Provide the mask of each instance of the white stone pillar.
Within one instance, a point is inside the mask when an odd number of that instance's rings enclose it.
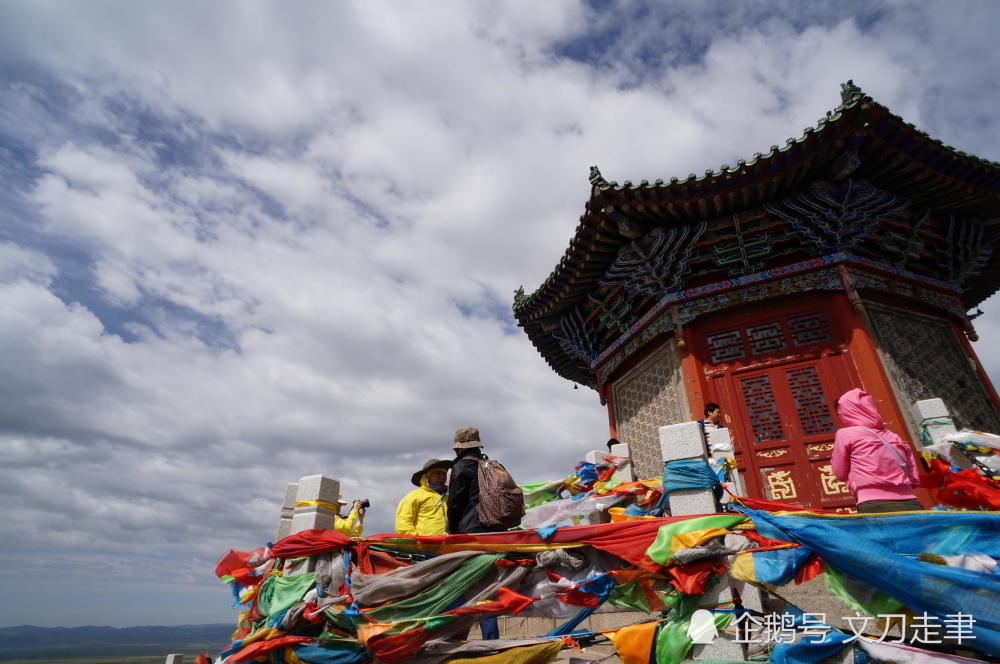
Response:
[[[165,664],[183,664],[184,660],[184,654],[170,654],[167,655]]]
[[[955,433],[957,429],[943,400],[939,398],[932,398],[915,402],[911,408],[911,412],[919,434],[921,427],[921,423],[931,419],[935,422],[927,422],[925,427],[930,440],[923,444],[933,444],[946,442],[944,438],[947,434]],[[971,468],[973,464],[962,453],[951,454],[950,443],[943,454],[948,461],[957,467],[964,469]],[[919,450],[919,443],[916,448]]]
[[[312,529],[332,529],[335,523],[334,519],[339,493],[339,480],[320,474],[300,477],[295,493],[294,510],[290,523],[290,534]],[[316,561],[311,557],[294,564],[286,561],[283,570],[284,576],[292,576],[303,573],[315,571]],[[291,484],[286,489],[286,498],[291,486],[296,486]]]
[[[287,483],[277,528],[276,537],[276,542],[292,533],[292,521],[294,514],[297,497],[298,483]]]
[[[694,660],[744,660],[746,655],[743,644],[735,641],[735,636],[720,631],[718,635],[711,643],[703,644],[694,644],[688,657]],[[701,601],[702,606],[722,603],[732,599],[729,574],[716,577],[706,588]]]
[[[760,613],[765,613],[767,595],[762,589],[748,582],[732,578],[727,574],[730,589],[740,598],[743,608]],[[741,549],[747,546],[747,539],[741,535],[729,534],[724,537],[724,544],[728,547],[734,549]],[[727,561],[730,567],[736,555],[730,555]],[[748,649],[748,644],[743,644],[745,654]]]
[[[740,598],[743,608],[764,613],[765,594],[760,588],[741,580],[734,579],[727,574],[730,589]],[[735,449],[729,427],[719,429],[706,429],[711,458],[715,460],[730,457],[735,458]],[[729,480],[724,485],[729,491],[738,496],[745,495],[743,482],[738,470],[734,468],[729,471]],[[738,548],[746,543],[745,537],[737,535],[727,535],[724,539],[725,544],[733,548]],[[729,649],[737,645],[744,653],[736,659],[744,659],[746,648],[745,644],[736,644],[730,641],[723,646]],[[723,503],[731,502],[731,496],[726,492],[722,498]],[[734,556],[730,556],[728,561],[731,566]]]
[[[664,463],[677,460],[698,459],[706,461],[709,457],[705,431],[697,421],[659,427],[661,452]],[[669,494],[669,503],[672,516],[695,515],[715,513],[718,509],[714,494],[714,488],[700,489],[686,489],[674,491]],[[746,657],[743,645],[734,641],[731,635],[721,632],[711,644],[695,644],[690,655],[693,660],[705,659],[720,660],[741,660]],[[702,605],[717,604],[732,599],[731,578],[726,574],[714,580],[702,597]],[[718,445],[717,453],[721,456],[729,456],[725,443],[729,442],[728,430],[720,429],[718,434],[713,434],[713,443]],[[759,594],[748,592],[744,602],[752,607],[761,603]]]
[[[927,422],[926,429],[931,439],[926,444],[943,442],[944,436],[957,431],[950,414],[941,398],[933,398],[917,401],[913,404],[911,411],[916,425],[919,431],[922,422],[929,420],[943,420],[939,422]]]
[[[297,489],[293,516],[291,520],[291,534],[315,528],[332,529],[334,525],[334,518],[336,506],[339,496],[339,481],[321,474],[306,476],[300,478]]]
[[[611,454],[605,450],[591,450],[584,455],[584,461],[598,465],[604,464],[603,457]],[[593,524],[606,523],[610,522],[610,514],[606,511],[599,511],[590,512],[586,516],[589,524]]]
[[[707,460],[707,448],[701,425],[693,421],[659,427],[659,434],[662,458],[665,463],[676,460],[695,459]],[[717,509],[713,488],[706,489],[683,489],[674,491],[669,494],[670,511],[673,516],[716,513]]]
[[[623,482],[629,482],[634,480],[630,451],[628,445],[624,443],[619,443],[611,445],[611,456],[624,457],[630,459],[616,470],[613,476]]]
[[[707,458],[707,448],[701,425],[696,421],[690,421],[671,425],[661,426],[658,430],[662,457],[664,462],[692,458]]]

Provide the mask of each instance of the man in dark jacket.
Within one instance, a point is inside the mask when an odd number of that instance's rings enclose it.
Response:
[[[456,431],[453,446],[456,457],[451,469],[448,498],[448,510],[449,533],[457,534],[490,532],[478,519],[477,509],[479,501],[479,489],[478,474],[479,460],[484,458],[479,432],[475,427],[461,427]]]
[[[479,461],[484,458],[478,429],[471,427],[461,427],[456,432],[453,447],[457,459],[452,463],[447,506],[449,527],[449,533],[458,534],[491,532],[479,520],[477,509],[479,501]],[[483,640],[499,639],[498,621],[494,615],[483,620],[479,625]]]

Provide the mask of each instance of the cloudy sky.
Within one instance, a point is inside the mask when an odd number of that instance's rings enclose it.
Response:
[[[546,277],[565,249],[589,193],[588,167],[596,163],[610,180],[670,178],[733,162],[796,135],[839,103],[839,84],[849,78],[915,125],[959,149],[1000,160],[997,30],[1000,8],[996,3],[604,3],[544,2],[60,3],[0,2],[0,511],[0,625],[171,624],[233,621],[227,590],[210,574],[216,557],[227,548],[250,549],[271,539],[285,482],[319,472],[343,479],[343,494],[373,499],[367,532],[386,531],[409,476],[427,457],[447,456],[455,427],[477,425],[489,450],[522,482],[560,477],[607,435],[607,415],[591,390],[576,390],[549,370],[510,317],[511,293],[522,283],[530,292]],[[977,325],[985,339],[1000,339],[1000,316],[988,305]],[[993,375],[1000,376],[1000,354],[977,345]]]

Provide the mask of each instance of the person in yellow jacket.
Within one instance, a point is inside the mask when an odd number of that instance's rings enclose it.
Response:
[[[411,481],[417,488],[405,495],[398,504],[395,522],[396,533],[407,535],[437,535],[446,533],[447,523],[446,508],[447,494],[447,471],[451,464],[448,460],[431,459],[425,463],[422,469],[413,474]]]
[[[355,500],[352,505],[352,508],[347,517],[342,517],[339,512],[347,503],[341,499],[338,499],[338,512],[334,517],[334,529],[348,537],[360,537],[363,530],[363,521],[365,513],[365,509],[361,507],[362,500]]]

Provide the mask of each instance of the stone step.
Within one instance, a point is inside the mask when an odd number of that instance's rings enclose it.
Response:
[[[536,637],[547,633],[566,621],[566,619],[535,617],[501,616],[498,620],[501,639],[529,638]],[[658,615],[632,611],[603,611],[596,612],[582,622],[578,628],[591,631],[599,631],[618,628],[655,617]]]

